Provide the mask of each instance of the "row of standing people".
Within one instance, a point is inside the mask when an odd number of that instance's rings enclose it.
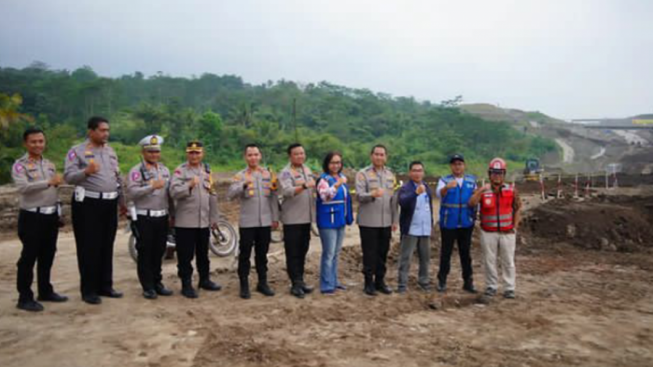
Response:
[[[318,178],[305,164],[305,151],[299,143],[288,147],[289,164],[276,176],[274,172],[260,166],[261,150],[255,145],[246,146],[244,155],[248,167],[235,176],[228,192],[229,198],[241,198],[241,213],[239,222],[240,250],[238,271],[241,298],[250,298],[249,282],[250,258],[253,249],[258,277],[257,291],[267,296],[275,295],[267,281],[267,254],[272,230],[283,223],[287,271],[291,282],[290,293],[301,299],[314,289],[304,281],[304,267],[310,241],[311,223],[317,222],[323,246],[319,291],[327,295],[345,287],[338,280],[338,257],[344,237],[344,227],[353,223],[352,200],[342,168],[342,154],[330,152],[323,162],[323,173]],[[200,289],[216,291],[222,287],[210,279],[208,249],[210,230],[218,221],[217,197],[208,165],[202,163],[203,149],[200,141],[187,143],[187,162],[176,168],[172,175],[160,161],[161,137],[152,134],[141,141],[143,160],[129,172],[125,192],[134,203],[139,255],[138,274],[145,298],[152,299],[173,294],[162,282],[161,264],[169,226],[174,225],[177,237],[178,271],[184,296],[195,299],[198,295],[192,284],[192,261],[195,256]],[[402,242],[398,292],[405,291],[410,258],[416,247],[420,258],[420,286],[429,290],[428,257],[430,232],[433,225],[431,191],[422,180],[424,168],[418,161],[410,165],[411,179],[395,194],[396,176],[386,167],[387,149],[379,144],[371,152],[371,164],[356,175],[356,196],[359,202],[358,221],[363,255],[364,292],[369,295],[393,293],[385,281],[387,256],[392,232],[397,229],[400,205]],[[76,244],[82,299],[89,304],[101,304],[101,296],[119,298],[123,294],[113,289],[112,262],[118,212],[127,213],[116,153],[108,144],[109,122],[105,118],[93,117],[88,122],[88,139],[70,150],[66,158],[64,180],[76,186],[72,201],[72,218]],[[38,301],[64,302],[68,298],[53,291],[49,276],[56,246],[59,221],[57,188],[62,182],[52,163],[42,157],[46,137],[42,130],[30,129],[23,136],[27,153],[13,164],[12,174],[21,194],[18,232],[24,247],[18,265],[19,308],[32,311],[43,310],[31,291],[34,263],[38,262]],[[463,268],[464,289],[474,293],[469,252],[473,224],[473,208],[480,201],[489,219],[503,196],[512,198],[514,215],[509,226],[497,210],[495,227],[483,226],[483,208],[480,215],[483,232],[495,232],[498,236],[480,236],[485,256],[487,294],[496,293],[496,254],[500,243],[511,242],[514,255],[514,234],[518,220],[518,199],[513,187],[504,187],[505,166],[490,170],[491,184],[470,195],[468,189],[475,189],[475,181],[454,168],[461,165],[464,174],[464,159],[458,155],[451,159],[452,173],[440,181],[435,193],[443,199],[440,222],[443,242],[437,290],[445,291],[453,242],[457,239]],[[514,295],[514,259],[504,244],[501,248],[507,296]],[[456,226],[450,216],[455,211],[460,219]],[[458,208],[450,205],[451,197],[458,198]],[[494,253],[494,276],[490,265]],[[277,197],[283,197],[280,209]],[[494,240],[498,246],[486,245]]]

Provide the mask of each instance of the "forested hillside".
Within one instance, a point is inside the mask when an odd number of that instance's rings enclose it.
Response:
[[[334,149],[342,151],[347,165],[359,169],[368,163],[369,148],[378,142],[388,144],[390,156],[389,165],[397,171],[404,171],[411,160],[418,159],[425,162],[430,173],[446,172],[446,157],[454,152],[463,152],[473,171],[482,172],[483,165],[494,156],[507,157],[513,169],[521,169],[525,159],[556,149],[553,141],[524,134],[513,128],[506,122],[490,122],[459,111],[456,99],[437,104],[419,101],[409,97],[396,97],[363,89],[354,89],[323,82],[316,84],[302,84],[284,80],[257,85],[245,83],[239,76],[206,74],[188,78],[168,76],[161,73],[147,77],[139,72],[115,78],[100,77],[88,66],[73,71],[53,70],[38,62],[22,69],[0,68],[0,129],[2,182],[9,180],[9,166],[21,152],[21,132],[27,125],[37,125],[46,129],[49,140],[47,155],[61,166],[67,149],[74,143],[84,138],[86,120],[93,114],[110,118],[112,133],[111,140],[120,157],[123,171],[138,161],[138,148],[135,144],[146,134],[157,133],[165,137],[164,158],[169,166],[174,166],[183,160],[183,146],[188,139],[200,138],[207,148],[207,160],[218,170],[232,170],[242,166],[241,148],[247,143],[256,142],[263,147],[267,163],[277,168],[286,163],[285,146],[297,140],[306,146],[310,164],[317,169],[321,159],[327,151]]]

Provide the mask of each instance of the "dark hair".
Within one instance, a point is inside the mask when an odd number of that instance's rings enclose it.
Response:
[[[100,124],[104,122],[105,123],[109,124],[109,122],[106,118],[98,116],[94,116],[88,119],[87,126],[89,130],[94,130],[98,128]]]
[[[336,151],[330,151],[325,157],[323,161],[322,167],[324,172],[328,174],[329,172],[330,174],[329,165],[330,161],[332,160],[334,156],[339,156],[342,160],[342,155],[340,152]],[[342,172],[343,166],[343,164],[341,164],[340,169],[339,167],[338,173]]]
[[[287,149],[287,154],[290,155],[293,149],[300,147],[303,147],[302,144],[298,143],[292,143],[294,144],[290,144]]]
[[[258,149],[259,153],[261,153],[262,155],[261,149],[257,144],[251,143],[252,144],[247,144],[244,149],[244,153],[246,153],[249,148],[254,148]]]
[[[418,165],[422,166],[422,168],[424,168],[424,164],[420,161],[412,161],[409,165],[409,171],[412,170],[413,166]]]
[[[25,142],[29,136],[29,135],[38,134],[40,133],[45,135],[44,131],[40,128],[36,127],[30,127],[26,129],[23,134],[23,141]]]
[[[381,144],[375,144],[377,145],[373,146],[370,152],[370,155],[372,155],[377,148],[382,148],[387,155],[387,149],[385,145]]]

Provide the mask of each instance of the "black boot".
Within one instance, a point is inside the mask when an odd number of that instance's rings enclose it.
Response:
[[[193,299],[194,298],[198,298],[198,295],[196,291],[192,286],[192,282],[191,279],[183,279],[182,282],[182,287],[181,294],[186,297],[189,298]]]
[[[59,303],[68,301],[68,297],[64,295],[59,294],[55,292],[53,292],[47,295],[39,295],[37,299],[39,300],[37,301],[48,302],[52,302]]]
[[[173,294],[173,291],[165,287],[162,283],[157,283],[159,284],[156,284],[154,289],[157,294],[163,296],[169,296]]]
[[[439,293],[443,293],[446,292],[447,287],[446,282],[446,280],[439,280],[438,283],[437,290]]]
[[[392,294],[392,291],[390,287],[382,280],[378,281],[377,281],[375,285],[375,289],[379,292],[383,294],[388,295]]]
[[[469,293],[476,294],[477,292],[477,291],[473,285],[473,281],[472,280],[468,280],[464,282],[463,290],[464,290]]]
[[[302,288],[302,285],[298,283],[294,283],[291,288],[290,293],[294,296],[301,299],[305,297],[305,294]]]
[[[256,291],[268,297],[271,297],[275,295],[275,293],[269,286],[266,280],[259,280],[258,285],[257,283]]]
[[[241,278],[240,281],[240,297],[243,299],[250,299],[251,295],[249,287],[249,283],[247,278]]]
[[[302,289],[305,294],[309,294],[313,292],[314,288],[308,285],[302,281],[301,286]]]
[[[371,277],[365,277],[365,280],[364,293],[370,296],[376,296],[377,294],[373,281]]]
[[[44,310],[44,307],[38,302],[32,299],[27,299],[29,300],[20,300],[17,304],[17,308],[23,310],[33,312],[39,312]]]
[[[199,281],[198,288],[205,290],[212,291],[219,291],[223,288],[220,285],[212,281],[208,278],[204,279]]]

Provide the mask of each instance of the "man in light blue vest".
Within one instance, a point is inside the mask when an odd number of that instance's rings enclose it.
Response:
[[[473,285],[471,258],[471,241],[476,213],[474,208],[469,206],[468,203],[476,188],[476,176],[465,174],[465,164],[464,157],[460,154],[455,154],[450,159],[450,166],[452,174],[441,178],[436,189],[436,196],[441,199],[440,214],[441,243],[440,264],[438,276],[438,292],[446,291],[447,276],[450,270],[450,263],[454,242],[457,242],[462,270],[462,275],[464,283],[463,288],[466,292],[477,293]]]

